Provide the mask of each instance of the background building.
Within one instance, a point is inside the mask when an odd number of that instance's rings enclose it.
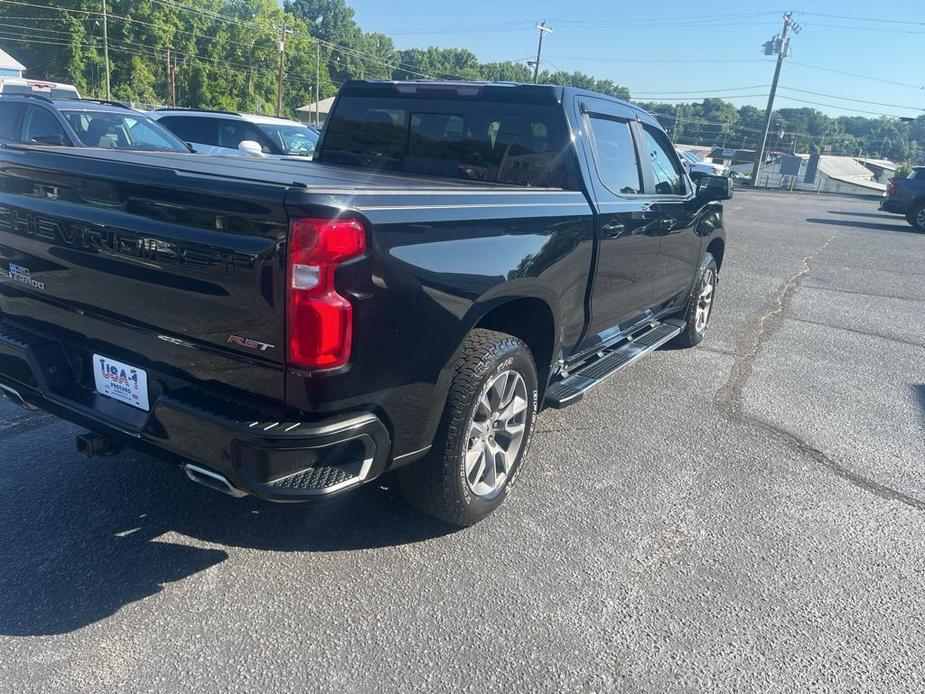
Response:
[[[7,53],[0,48],[0,78],[23,78],[26,67],[20,63]]]

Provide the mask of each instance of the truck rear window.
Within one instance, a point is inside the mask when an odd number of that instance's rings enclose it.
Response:
[[[329,120],[318,161],[374,169],[528,186],[577,188],[577,169],[561,106],[474,101],[343,97]]]

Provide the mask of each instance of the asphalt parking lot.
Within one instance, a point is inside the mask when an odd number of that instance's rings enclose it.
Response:
[[[457,533],[408,509],[388,488],[372,487],[322,507],[283,507],[225,497],[188,483],[180,471],[132,452],[101,460],[81,460],[74,452],[75,426],[0,403],[0,689],[11,691],[511,691],[923,691],[925,682],[925,238],[897,217],[878,213],[874,200],[744,190],[727,204],[728,247],[712,329],[702,349],[660,352],[615,377],[572,409],[542,413],[525,468],[506,507],[481,525]]]

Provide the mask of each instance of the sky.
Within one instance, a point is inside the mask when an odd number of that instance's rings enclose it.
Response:
[[[648,2],[533,0],[472,0],[452,2],[431,0],[348,0],[362,29],[389,34],[399,49],[431,46],[469,48],[482,62],[532,59],[537,47],[536,23],[543,20],[554,30],[544,38],[543,67],[549,69],[578,70],[628,86],[635,100],[699,101],[706,96],[723,97],[738,105],[749,104],[765,108],[775,60],[763,55],[762,45],[782,29],[783,12],[790,10],[803,29],[792,38],[791,55],[784,63],[775,108],[811,106],[832,116],[917,116],[925,113],[925,0],[892,0],[888,2],[863,2],[859,0],[801,0],[802,4],[788,7],[750,1],[711,3],[671,0]]]

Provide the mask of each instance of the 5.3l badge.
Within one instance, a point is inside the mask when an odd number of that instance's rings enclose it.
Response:
[[[30,269],[13,263],[9,263],[8,269],[0,267],[0,276],[25,285],[31,288],[44,291],[46,287],[45,283],[32,279]]]

